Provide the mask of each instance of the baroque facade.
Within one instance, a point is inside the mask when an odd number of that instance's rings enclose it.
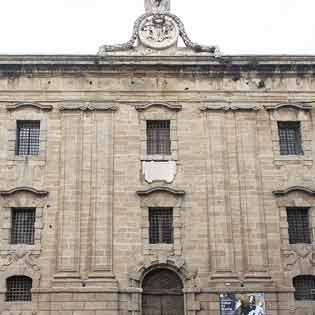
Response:
[[[229,308],[237,309],[242,302],[243,311],[234,314],[313,315],[315,311],[315,252],[314,237],[315,219],[314,143],[315,56],[226,56],[221,54],[216,46],[203,46],[190,41],[180,19],[171,13],[169,1],[149,1],[145,2],[146,13],[136,21],[132,37],[126,44],[101,47],[97,56],[0,56],[0,131],[1,137],[0,166],[0,315],[7,315],[147,315],[151,314],[194,315],[226,315]],[[180,36],[186,47],[176,46]],[[257,307],[255,314],[252,306],[254,297]],[[265,310],[258,313],[258,306]]]

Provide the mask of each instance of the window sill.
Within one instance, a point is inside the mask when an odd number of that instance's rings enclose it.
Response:
[[[173,250],[174,248],[174,244],[167,244],[162,243],[158,244],[148,244],[146,247],[146,249],[153,250],[158,250],[156,251],[163,250]]]
[[[141,161],[157,161],[161,162],[170,161],[175,161],[178,159],[173,155],[161,155],[155,154],[157,155],[146,155],[141,157]]]
[[[303,160],[305,159],[305,155],[304,154],[298,155],[280,155],[279,153],[278,159],[281,160]]]
[[[44,161],[47,159],[42,155],[27,155],[23,156],[17,155],[13,155],[7,160],[16,161]]]
[[[282,165],[291,164],[303,164],[306,166],[307,166],[311,167],[313,163],[313,159],[311,154],[307,153],[303,155],[281,155],[278,153],[277,153],[274,159],[274,162],[277,167],[281,167]]]
[[[4,304],[7,305],[32,305],[33,302],[31,301],[4,301]]]

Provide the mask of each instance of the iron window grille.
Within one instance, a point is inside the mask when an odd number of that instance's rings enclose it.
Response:
[[[36,121],[18,120],[17,123],[17,128],[16,155],[39,155],[40,139],[40,121]]]
[[[309,224],[309,213],[308,208],[287,208],[287,219],[288,223],[289,241],[290,244],[305,243],[311,243],[311,230]]]
[[[32,279],[28,277],[24,276],[14,276],[7,279],[7,284],[6,301],[30,301],[32,300],[32,296],[31,292],[32,288]]]
[[[280,155],[303,155],[302,142],[301,129],[300,122],[278,122],[278,126],[280,146]]]
[[[149,208],[149,240],[150,244],[159,244],[163,243],[168,244],[173,244],[173,208]]]
[[[11,221],[11,244],[30,244],[30,245],[34,244],[35,222],[35,212],[36,212],[35,208],[12,208],[11,211],[12,220]]]
[[[293,283],[295,290],[295,299],[298,300],[315,300],[315,277],[313,276],[304,275],[302,276],[298,276],[293,279]]]
[[[158,154],[163,155],[170,155],[171,153],[170,127],[170,120],[147,120],[147,154],[150,155]]]

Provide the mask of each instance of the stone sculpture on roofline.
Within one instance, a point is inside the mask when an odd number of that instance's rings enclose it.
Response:
[[[138,40],[138,47],[158,51],[164,50],[170,48],[177,47],[178,38],[181,37],[186,47],[197,53],[208,53],[211,57],[216,57],[220,56],[220,52],[217,46],[205,46],[192,42],[185,31],[184,25],[178,17],[170,12],[170,0],[145,0],[145,9],[146,13],[140,16],[135,22],[132,35],[129,41],[123,44],[113,45],[104,45],[100,47],[98,54],[101,55],[107,55],[111,52],[115,52],[132,50],[136,48],[136,43]]]

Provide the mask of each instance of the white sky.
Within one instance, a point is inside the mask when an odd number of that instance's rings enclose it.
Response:
[[[101,44],[107,44],[121,43],[129,40],[134,22],[138,16],[144,12],[144,0],[0,0],[0,8],[1,12],[0,25],[1,32],[0,41],[0,54],[95,54]],[[315,0],[171,0],[172,12],[180,17],[184,23],[188,34],[194,42],[211,45],[218,45],[224,54],[315,54]]]

